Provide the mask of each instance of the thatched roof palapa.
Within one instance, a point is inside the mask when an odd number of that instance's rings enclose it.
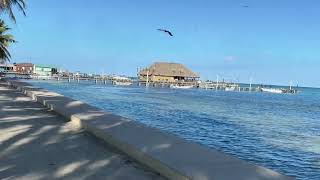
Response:
[[[199,77],[199,75],[193,72],[182,64],[174,63],[160,62],[156,62],[149,67],[140,71],[139,74],[140,75],[147,75],[147,72],[149,76],[156,75],[160,76],[177,77],[200,78]]]

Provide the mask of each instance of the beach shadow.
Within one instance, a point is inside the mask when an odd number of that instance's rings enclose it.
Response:
[[[148,169],[136,163],[95,137],[85,132],[75,129],[61,116],[48,110],[38,103],[26,100],[24,95],[16,91],[0,89],[1,94],[0,101],[0,179],[16,179],[20,178],[31,179],[162,179]],[[10,101],[2,99],[12,99]]]

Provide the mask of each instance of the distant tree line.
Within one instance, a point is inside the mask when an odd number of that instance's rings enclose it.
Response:
[[[26,15],[26,4],[25,0],[0,0],[0,16],[1,14],[0,21],[0,62],[5,62],[10,61],[11,57],[11,55],[8,49],[8,48],[11,44],[16,42],[13,36],[14,35],[9,34],[8,32],[11,28],[8,27],[2,18],[2,16],[6,15],[10,18],[12,22],[16,23],[16,18],[14,14],[13,9],[16,8],[20,11],[21,11],[23,15]]]

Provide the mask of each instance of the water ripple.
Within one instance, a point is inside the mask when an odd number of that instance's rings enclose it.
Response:
[[[126,88],[90,84],[89,82],[80,84],[59,82],[38,82],[34,81],[33,84],[62,94],[112,112],[177,135],[181,137],[216,149],[254,163],[300,179],[320,180],[320,124],[319,120],[320,114],[320,90],[307,88],[297,95],[286,95],[255,93],[220,92],[200,90],[147,89],[136,87]]]

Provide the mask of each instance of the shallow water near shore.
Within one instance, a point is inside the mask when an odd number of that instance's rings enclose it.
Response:
[[[298,95],[239,92],[227,92],[210,90],[192,89],[186,90],[162,88],[126,87],[118,87],[100,84],[96,85],[92,82],[70,83],[59,81],[26,81],[36,86],[44,88],[87,103],[113,113],[121,115],[148,125],[177,135],[181,137],[219,150],[237,157],[277,171],[281,173],[301,179],[320,180],[320,89],[302,88]]]

